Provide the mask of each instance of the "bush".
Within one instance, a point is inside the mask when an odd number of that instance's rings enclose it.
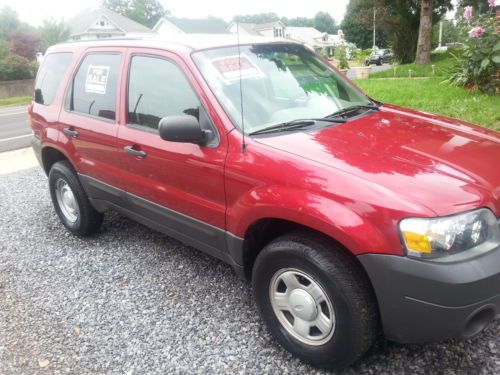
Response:
[[[341,70],[349,69],[349,66],[347,58],[347,51],[345,46],[338,46],[335,50],[335,56],[338,61],[339,61],[338,68]]]
[[[25,58],[17,55],[9,55],[4,59],[0,60],[0,81],[30,79],[35,77],[36,71],[37,66]]]
[[[456,64],[452,71],[451,75],[447,81],[452,84],[458,86],[466,87],[470,89],[478,89],[483,92],[492,93],[499,91],[500,87],[500,82],[492,78],[500,70],[500,35],[497,34],[495,28],[495,19],[492,13],[482,15],[473,20],[472,15],[472,8],[466,10],[465,16],[469,23],[466,27],[468,31],[468,36],[461,56],[455,56],[456,60]]]

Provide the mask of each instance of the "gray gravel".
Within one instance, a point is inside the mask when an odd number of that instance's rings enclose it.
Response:
[[[79,239],[67,233],[59,222],[51,206],[46,179],[39,167],[0,177],[0,374],[78,374],[97,373],[118,374],[187,373],[191,374],[248,373],[262,374],[289,373],[321,373],[296,359],[279,347],[268,334],[258,316],[252,299],[250,286],[236,277],[229,266],[116,214],[107,215],[100,235],[89,239]],[[404,346],[382,341],[361,361],[344,373],[349,374],[500,374],[500,323],[496,322],[477,339],[466,341],[452,341],[424,346]]]

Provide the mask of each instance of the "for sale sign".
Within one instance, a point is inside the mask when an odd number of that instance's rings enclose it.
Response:
[[[102,94],[106,94],[106,88],[109,75],[110,68],[109,66],[105,66],[89,65],[85,85],[85,92],[89,93]]]

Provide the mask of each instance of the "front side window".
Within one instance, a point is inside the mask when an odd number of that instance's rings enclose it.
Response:
[[[372,104],[372,102],[332,68],[307,49],[297,44],[272,43],[266,44],[244,45],[240,47],[241,55],[239,56],[237,47],[225,47],[195,52],[192,56],[195,63],[213,92],[234,124],[241,130],[242,106],[245,132],[249,133],[263,129],[273,125],[300,119],[321,118],[351,106]]]
[[[117,88],[120,71],[121,58],[121,54],[105,54],[97,53],[87,55],[82,62],[73,80],[73,84],[69,93],[69,110],[76,112],[108,119],[115,120],[116,116]]]
[[[200,102],[182,71],[173,63],[165,59],[147,56],[134,56],[131,61],[128,91],[128,123],[142,126],[153,129],[158,129],[159,122],[163,117],[185,115],[191,115],[199,119]]]
[[[63,77],[70,63],[72,55],[71,53],[54,53],[46,56],[38,72],[35,85],[35,102],[41,104],[48,105],[52,104]]]

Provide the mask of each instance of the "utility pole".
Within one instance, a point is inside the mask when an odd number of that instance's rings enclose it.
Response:
[[[442,39],[443,27],[443,23],[444,22],[440,21],[439,26],[439,39],[438,48],[441,48],[442,46]]]
[[[373,13],[373,45],[372,49],[375,50],[376,44],[376,9],[374,6]]]

